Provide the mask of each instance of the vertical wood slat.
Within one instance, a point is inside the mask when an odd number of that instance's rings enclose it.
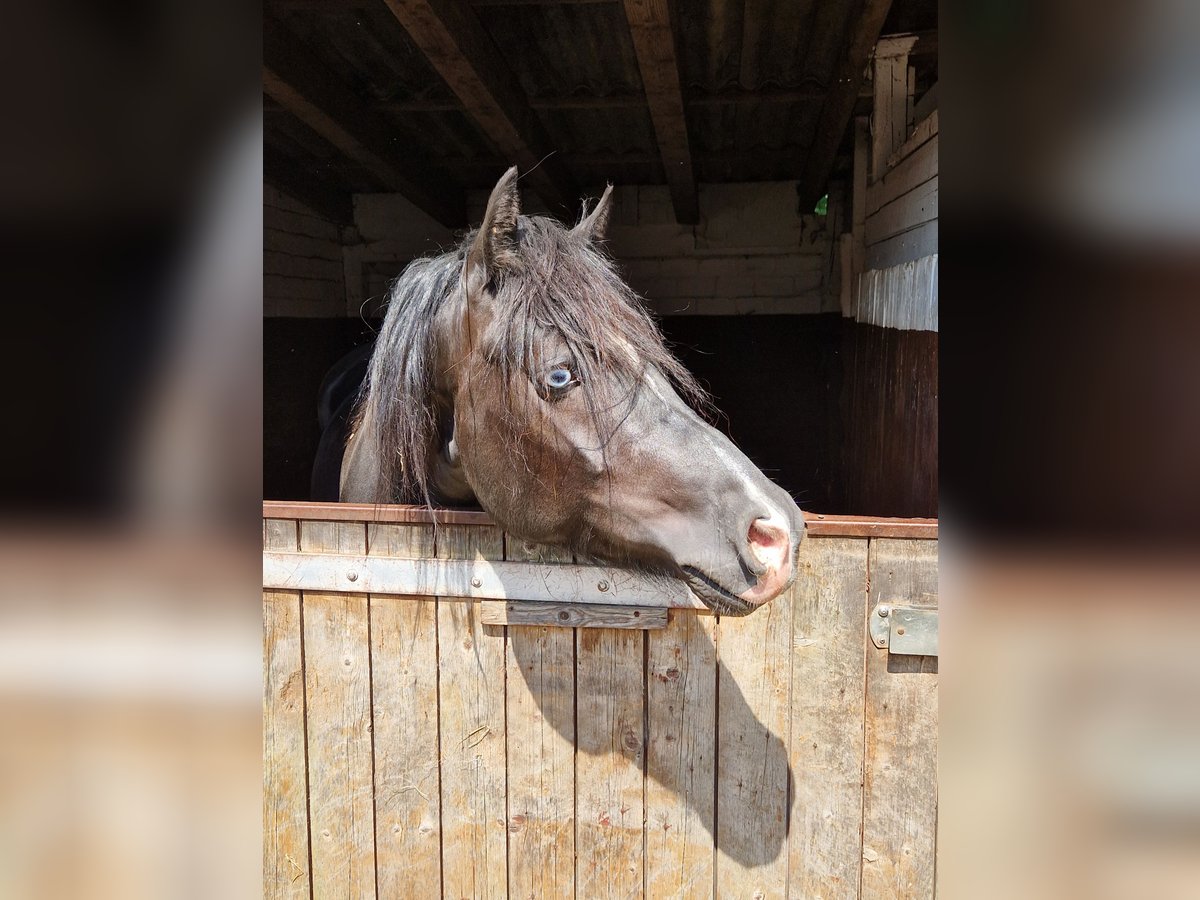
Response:
[[[672,610],[667,628],[649,633],[647,661],[646,833],[645,896],[649,898],[708,898],[713,896],[714,849],[713,845],[716,745],[716,677],[715,617],[682,610]]]
[[[433,598],[370,595],[372,699],[373,704],[377,886],[381,897],[405,896],[418,884],[439,897],[441,890],[441,841],[437,698],[437,652],[436,607]],[[368,554],[407,558],[430,558],[435,555],[433,526],[371,523],[368,527]]]
[[[793,587],[746,618],[722,617],[717,626],[719,671],[718,709],[716,894],[721,897],[781,896],[786,889],[788,858],[786,849],[789,777],[787,750],[791,673]]]
[[[305,663],[309,757],[309,809],[314,897],[375,897],[374,815],[368,596],[364,595],[305,592],[303,599]],[[366,550],[365,524],[353,522],[301,521],[300,551],[364,554]]]
[[[578,898],[639,896],[643,888],[644,710],[644,632],[610,629],[576,629],[577,722],[576,789],[576,891]]]
[[[867,571],[867,540],[852,538],[809,538],[801,546],[796,590],[792,650],[792,700],[790,754],[793,784],[789,846],[789,892],[792,897],[854,898],[858,896],[862,850],[861,838]]]
[[[509,626],[507,630],[506,681],[508,791],[508,837],[509,895],[514,898],[574,897],[575,751],[574,629],[542,626]],[[568,564],[573,560],[570,552],[547,547],[533,547],[511,538],[506,543],[506,559]]]
[[[271,898],[311,897],[308,826],[304,689],[300,601],[299,591],[264,591],[264,789],[263,896]],[[297,524],[294,520],[269,520],[264,520],[264,549],[292,551],[298,549]]]
[[[932,897],[934,892],[937,774],[937,657],[891,656],[887,651],[867,646],[862,897]],[[937,592],[937,542],[912,540],[872,539],[869,551],[870,592],[868,609],[883,601],[935,607]]]
[[[504,627],[489,626],[486,632],[481,622],[478,601],[437,600],[441,774],[443,896],[449,898],[482,898],[507,896],[505,682]],[[503,532],[492,526],[439,526],[436,547],[439,558],[502,560],[503,556]]]

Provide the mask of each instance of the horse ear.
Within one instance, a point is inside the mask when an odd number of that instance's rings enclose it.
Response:
[[[587,213],[575,227],[572,231],[594,242],[604,240],[611,208],[611,196],[613,189],[613,185],[609,183],[600,199],[590,213]]]
[[[507,170],[497,183],[490,196],[482,224],[477,232],[467,257],[467,268],[473,277],[476,273],[486,281],[488,272],[505,265],[507,256],[511,254],[520,210],[520,200],[517,185],[517,167],[513,166]]]

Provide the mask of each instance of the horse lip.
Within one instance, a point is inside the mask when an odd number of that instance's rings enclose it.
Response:
[[[699,599],[710,609],[716,613],[729,616],[744,616],[755,610],[757,606],[737,596],[712,579],[697,568],[690,566],[684,566],[680,568],[684,574],[686,582]]]

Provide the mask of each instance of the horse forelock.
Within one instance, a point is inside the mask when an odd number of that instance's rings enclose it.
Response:
[[[547,338],[560,340],[576,371],[599,432],[604,430],[603,412],[616,404],[615,389],[639,383],[648,368],[667,377],[693,406],[707,409],[707,395],[665,344],[660,331],[635,292],[624,282],[610,258],[590,241],[549,219],[521,216],[515,240],[491,282],[496,312],[488,337],[487,360],[501,371],[503,385],[515,377],[536,377],[540,366],[560,361],[541,358],[540,351]],[[411,262],[391,286],[387,313],[379,334],[359,405],[358,420],[372,419],[383,490],[391,485],[391,495],[378,498],[379,502],[430,501],[429,464],[439,426],[435,409],[437,342],[435,319],[445,304],[462,295],[464,264],[474,231],[452,252]],[[515,391],[499,392],[510,413]]]

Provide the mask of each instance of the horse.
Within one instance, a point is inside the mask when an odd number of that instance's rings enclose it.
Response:
[[[708,399],[693,377],[666,347],[661,332],[603,247],[613,186],[572,226],[522,213],[515,166],[502,176],[489,197],[482,224],[450,252],[413,261],[396,280],[357,403],[341,464],[339,494],[343,502],[479,506],[510,534],[525,541],[562,547],[582,556],[680,580],[714,613],[744,616],[785,591],[796,579],[797,555],[806,526],[793,497],[771,481],[702,415]]]

